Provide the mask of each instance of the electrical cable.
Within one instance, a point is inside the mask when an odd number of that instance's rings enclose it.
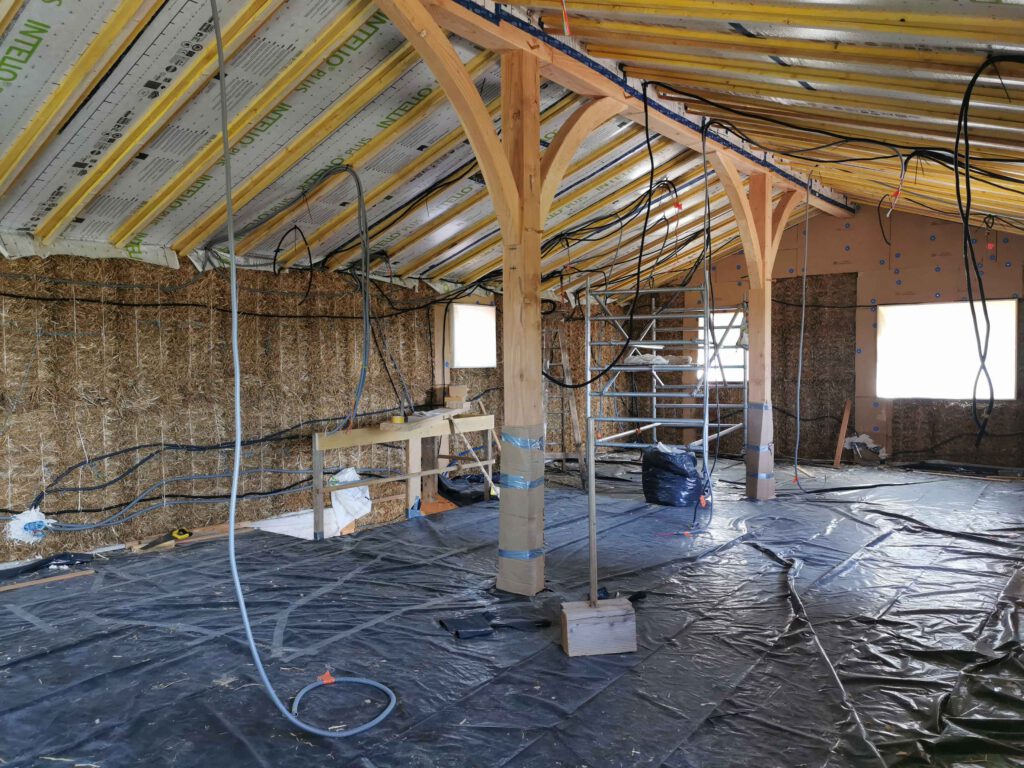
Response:
[[[979,359],[979,367],[972,390],[972,417],[977,428],[976,447],[980,445],[986,433],[995,402],[994,384],[987,366],[991,327],[984,286],[983,273],[977,260],[970,230],[970,218],[972,206],[970,133],[969,128],[969,113],[972,94],[977,81],[987,69],[1003,62],[1024,63],[1024,54],[999,54],[988,56],[975,72],[964,93],[959,113],[953,151],[953,168],[955,179],[957,205],[962,224],[962,240],[964,267],[968,300]],[[979,403],[978,390],[983,379],[987,386],[988,396],[983,413],[979,414]],[[973,280],[976,282],[985,328],[982,335],[975,303]],[[960,146],[963,142],[963,183],[961,184]]]
[[[249,619],[237,564],[235,531],[242,449],[241,373],[238,321],[237,262],[235,243],[227,101],[226,72],[217,0],[210,0],[218,59],[221,121],[222,129],[228,247],[230,262],[231,312],[231,337],[233,372],[234,447],[229,505],[229,524],[228,547],[231,576],[250,652],[261,681],[271,701],[289,723],[311,734],[329,738],[346,738],[370,730],[391,714],[397,702],[394,692],[380,683],[364,678],[353,677],[333,678],[328,672],[316,682],[322,684],[340,682],[348,684],[373,687],[385,693],[389,700],[387,706],[372,720],[349,729],[334,731],[309,724],[297,717],[299,701],[315,684],[302,689],[296,697],[291,711],[286,708],[276,693],[262,662]],[[369,325],[368,310],[368,285],[364,299],[364,327]],[[364,241],[364,259],[368,259],[368,245]],[[369,281],[368,269],[364,274],[364,280]]]
[[[655,185],[655,160],[651,143],[649,120],[649,100],[647,95],[648,83],[644,83],[642,88],[644,99],[644,124],[646,145],[650,164],[648,190],[646,197],[646,208],[637,259],[634,296],[629,311],[628,328],[632,326],[640,294],[644,249]],[[567,389],[578,389],[587,387],[604,376],[621,361],[630,345],[630,339],[626,338],[612,361],[604,368],[586,381],[571,384],[551,376],[548,372],[541,370],[544,378],[557,386]]]

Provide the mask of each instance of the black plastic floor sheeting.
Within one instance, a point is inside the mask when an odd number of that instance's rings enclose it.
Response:
[[[640,649],[636,654],[568,659],[557,644],[558,603],[583,597],[587,579],[585,495],[567,491],[548,492],[547,564],[551,590],[530,601],[493,592],[497,504],[491,503],[317,544],[255,532],[238,541],[250,609],[270,674],[286,698],[324,671],[373,677],[394,688],[400,701],[392,717],[366,735],[332,743],[287,728],[257,684],[229,584],[224,542],[199,544],[164,553],[118,557],[97,566],[97,575],[0,594],[0,765],[7,766],[370,766],[797,766],[1024,765],[1024,658],[1021,619],[1024,596],[1024,485],[891,472],[845,470],[826,477],[831,487],[886,482],[904,485],[747,502],[721,484],[714,521],[706,530],[684,535],[692,513],[603,497],[600,507],[601,582],[612,591],[649,593],[636,607]],[[373,692],[336,686],[317,689],[303,701],[302,716],[319,724],[352,726],[373,716],[383,701]],[[437,620],[486,609],[502,618],[545,613],[556,625],[534,633],[500,629],[488,638],[456,641]]]

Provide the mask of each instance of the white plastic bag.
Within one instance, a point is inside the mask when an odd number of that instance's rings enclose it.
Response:
[[[9,540],[20,543],[32,544],[40,542],[45,537],[46,518],[36,506],[14,516],[6,524],[6,535]]]
[[[337,531],[344,528],[354,521],[370,513],[372,505],[368,486],[359,486],[331,491],[331,504],[334,514]],[[359,481],[360,477],[354,468],[346,468],[334,475],[331,480],[332,484],[344,484]]]

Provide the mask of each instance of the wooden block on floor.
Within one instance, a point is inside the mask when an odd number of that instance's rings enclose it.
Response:
[[[448,396],[445,399],[445,407],[452,409],[464,409],[466,405],[465,399]]]
[[[633,652],[637,650],[636,622],[633,604],[626,598],[598,600],[596,607],[588,601],[563,603],[561,617],[563,650],[570,656],[597,655]]]

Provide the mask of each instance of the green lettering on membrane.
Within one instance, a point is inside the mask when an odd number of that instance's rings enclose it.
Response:
[[[42,43],[46,35],[50,30],[50,25],[43,22],[27,19],[18,31],[11,42],[0,57],[0,82],[7,83],[12,83],[17,80],[23,67],[31,60]],[[5,89],[0,86],[0,94]]]

